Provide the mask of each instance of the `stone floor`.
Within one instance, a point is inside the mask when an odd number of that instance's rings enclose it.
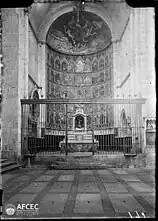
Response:
[[[24,168],[3,175],[2,179],[3,195],[3,212],[2,219],[25,216],[38,217],[44,218],[50,217],[54,218],[59,217],[65,218],[70,217],[103,217],[107,218],[114,217],[135,217],[137,214],[141,217],[155,217],[155,170],[144,168],[122,169],[110,168],[106,170],[51,170],[32,168],[33,169]],[[38,204],[38,213],[36,214],[26,211],[26,214],[21,215],[16,212],[12,215],[7,215],[5,209],[8,204],[12,204],[17,207],[18,204]]]

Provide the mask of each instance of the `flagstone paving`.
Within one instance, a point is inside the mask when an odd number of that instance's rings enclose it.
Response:
[[[155,173],[152,169],[142,168],[126,168],[122,169],[110,168],[106,170],[50,170],[34,168],[28,169],[25,168],[15,171],[2,175],[3,201],[3,214],[2,218],[17,218],[20,216],[28,216],[15,213],[11,216],[6,214],[5,208],[8,204],[12,204],[15,206],[25,204],[38,204],[38,214],[35,215],[30,213],[31,218],[42,217],[60,217],[64,218],[73,217],[101,217],[105,218],[114,217],[125,217],[136,216],[137,212],[141,217],[145,215],[147,217],[155,217]]]

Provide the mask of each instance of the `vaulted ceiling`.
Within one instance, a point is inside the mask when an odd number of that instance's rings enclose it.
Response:
[[[84,8],[85,11],[89,12],[89,15],[93,16],[92,14],[93,12],[94,16],[98,16],[98,20],[99,19],[104,21],[104,28],[105,26],[110,29],[113,41],[114,40],[119,40],[129,18],[130,8],[126,3],[124,0],[100,0],[100,1],[96,3],[92,1],[85,1]],[[63,18],[67,18],[61,16],[64,14],[70,15],[74,10],[77,1],[65,1],[53,2],[53,0],[51,1],[54,3],[32,3],[31,8],[29,16],[30,23],[36,34],[39,41],[46,41],[47,33],[48,35],[48,30],[53,26],[52,23],[57,24],[56,22],[59,17]]]

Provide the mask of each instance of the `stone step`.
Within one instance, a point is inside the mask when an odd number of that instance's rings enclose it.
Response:
[[[7,172],[20,168],[18,167],[22,167],[23,166],[18,164],[14,161],[10,161],[6,159],[1,159],[1,166],[0,167],[1,171],[1,175],[3,173],[7,173]]]
[[[91,152],[73,152],[75,153],[71,152],[67,154],[69,155],[67,156],[80,157],[86,157],[93,156],[93,153]]]
[[[84,170],[88,169],[89,171],[89,169],[93,170],[100,169],[105,169],[108,167],[104,165],[69,165],[71,164],[67,165],[53,165],[53,164],[49,166],[49,169],[52,169],[61,170],[59,169],[64,170],[62,169],[67,170]]]
[[[4,168],[9,166],[17,164],[13,161],[6,161],[1,164],[1,168]]]
[[[0,164],[7,161],[7,159],[0,159]]]
[[[1,173],[2,174],[15,170],[20,168],[21,166],[22,168],[22,165],[14,164],[15,165],[10,165],[6,167],[2,168]]]

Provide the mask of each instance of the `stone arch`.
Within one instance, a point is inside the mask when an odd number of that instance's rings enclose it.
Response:
[[[65,3],[61,5],[60,4],[57,8],[53,8],[53,4],[50,10],[46,16],[45,19],[41,25],[40,24],[39,30],[37,33],[37,37],[39,41],[40,42],[44,42],[46,41],[46,37],[49,29],[52,23],[60,16],[66,13],[73,11],[74,5],[74,3]],[[112,40],[115,40],[116,37],[114,32],[113,31],[112,26],[112,22],[110,18],[109,18],[105,12],[106,12],[106,9],[99,5],[92,3],[91,4],[87,3],[86,3],[85,7],[85,11],[93,13],[101,17],[106,23],[110,29],[111,33]]]
[[[34,88],[32,92],[31,93],[31,99],[40,99],[40,95],[37,88]]]

